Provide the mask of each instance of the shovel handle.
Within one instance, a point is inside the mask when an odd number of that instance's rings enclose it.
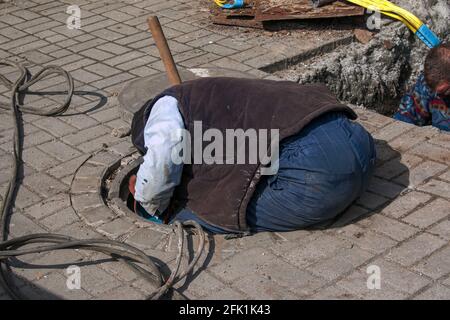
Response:
[[[169,47],[161,26],[161,25],[157,16],[152,16],[147,19],[149,28],[159,52],[162,61],[165,67],[168,79],[171,85],[176,85],[181,84],[181,79]]]

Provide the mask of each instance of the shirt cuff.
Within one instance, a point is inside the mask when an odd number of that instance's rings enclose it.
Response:
[[[161,214],[166,210],[169,205],[169,201],[160,201],[153,199],[153,200],[149,202],[141,201],[144,199],[142,199],[137,195],[135,195],[135,199],[145,210],[149,215],[154,216],[160,214]]]

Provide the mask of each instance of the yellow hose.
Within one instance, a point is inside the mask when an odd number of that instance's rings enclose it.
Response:
[[[214,1],[217,5],[221,7],[227,3],[229,1],[225,0],[214,0]]]
[[[400,21],[404,24],[418,37],[429,47],[432,48],[440,44],[440,39],[416,16],[410,12],[394,4],[387,0],[345,0],[347,1],[365,8],[369,10],[375,11]],[[220,7],[229,9],[232,8],[242,7],[244,3],[243,0],[235,0],[233,5],[230,5],[227,0],[213,0]]]
[[[420,19],[410,12],[386,0],[347,0],[347,1],[357,5],[361,6],[370,10],[379,12],[383,14],[398,20],[405,24],[408,28],[430,48],[438,46],[441,42],[439,38],[433,31],[429,29],[427,25],[423,23]]]
[[[406,25],[412,32],[416,33],[423,24],[423,22],[413,14],[406,10],[386,0],[347,0],[347,1],[371,10],[379,12],[383,14],[391,17],[400,21]]]

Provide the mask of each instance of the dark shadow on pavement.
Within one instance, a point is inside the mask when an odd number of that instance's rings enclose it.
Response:
[[[353,17],[349,16],[344,19],[340,18],[332,18],[292,20],[268,21],[263,22],[264,29],[268,31],[287,31],[294,30],[317,31],[344,30],[348,30],[351,31],[355,29],[355,27],[366,28],[367,25],[364,17],[358,16]]]
[[[14,282],[17,287],[17,291],[27,299],[30,300],[63,300],[64,298],[55,293],[51,292],[47,289],[41,286],[36,284],[21,276],[16,274],[13,275]],[[11,299],[8,295],[6,299]]]
[[[73,94],[74,96],[98,98],[98,103],[89,109],[82,112],[70,112],[71,108],[69,106],[68,112],[63,114],[57,116],[59,117],[65,117],[79,115],[88,113],[96,111],[105,106],[107,102],[107,98],[102,94],[97,92],[89,91],[75,90]],[[46,91],[38,92],[28,91],[23,94],[32,96],[32,95],[43,96],[64,96],[67,92],[55,91]],[[23,103],[23,97],[20,102]]]

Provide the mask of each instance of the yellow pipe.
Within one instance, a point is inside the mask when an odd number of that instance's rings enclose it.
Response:
[[[371,10],[380,12],[381,13],[403,22],[409,29],[415,33],[423,24],[420,19],[408,11],[386,0],[347,0],[347,1]]]
[[[417,36],[429,47],[432,48],[439,45],[440,41],[438,37],[429,29],[427,25],[423,23],[420,19],[410,12],[394,4],[387,0],[347,0],[347,1],[357,5],[361,6],[370,10],[377,11],[385,15],[389,16],[402,22]]]
[[[424,42],[427,46],[431,48],[438,45],[440,42],[439,38],[416,16],[410,12],[394,4],[387,0],[345,0],[351,3],[358,5],[370,10],[375,11],[400,21],[403,23]],[[217,5],[221,7],[227,6],[228,0],[213,0]],[[244,4],[243,0],[233,0],[237,3]]]

